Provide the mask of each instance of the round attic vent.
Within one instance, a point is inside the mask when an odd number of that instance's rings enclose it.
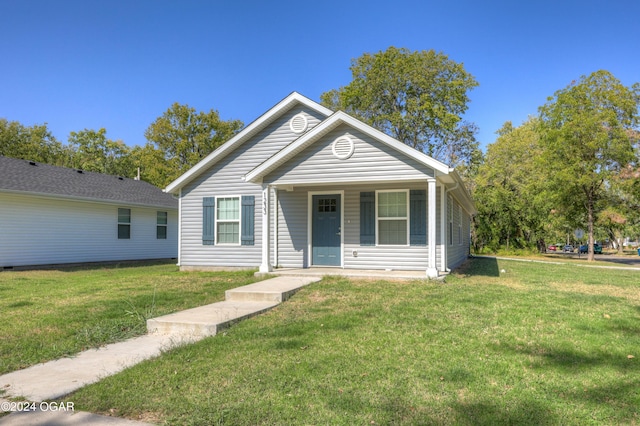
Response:
[[[355,147],[353,140],[347,136],[341,136],[334,141],[332,145],[332,150],[335,157],[341,160],[347,159],[354,153]]]
[[[292,118],[289,123],[290,128],[294,133],[298,134],[302,133],[306,131],[308,126],[308,122],[307,118],[303,113],[299,113]]]

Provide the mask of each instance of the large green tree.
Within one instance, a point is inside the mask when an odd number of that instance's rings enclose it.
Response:
[[[72,167],[79,169],[101,173],[131,177],[133,177],[132,167],[129,156],[130,154],[130,148],[121,141],[108,139],[106,135],[106,129],[102,128],[98,130],[86,129],[76,132],[71,132],[68,141],[69,145],[73,151],[72,163]]]
[[[372,54],[366,53],[351,62],[352,81],[346,86],[323,93],[320,98],[324,105],[335,110],[343,110],[406,144],[450,165],[455,165],[470,162],[478,148],[475,138],[476,129],[474,125],[462,122],[462,116],[467,110],[469,101],[468,92],[478,85],[473,76],[465,70],[463,64],[450,59],[443,53],[433,51],[413,51],[403,48],[390,47],[386,50]]]
[[[586,223],[588,232],[588,260],[593,261],[594,224],[611,181],[622,170],[636,161],[633,139],[629,133],[639,124],[638,107],[640,96],[640,84],[627,88],[608,71],[600,70],[586,76],[555,93],[540,110],[542,139],[545,149],[545,162],[553,172],[547,175],[559,200],[559,205],[566,217],[575,219],[575,227]]]
[[[9,121],[0,117],[0,155],[9,157],[35,161],[60,166],[67,166],[69,162],[71,152],[58,141],[52,134],[45,124],[40,125],[26,126],[16,121]]]
[[[497,140],[488,146],[486,155],[476,174],[474,196],[478,210],[475,220],[475,244],[478,249],[485,247],[495,251],[503,247],[507,249],[531,249],[535,247],[544,251],[545,237],[551,233],[549,226],[553,219],[550,214],[553,208],[552,200],[545,185],[546,170],[539,165],[537,159],[541,154],[542,149],[539,138],[537,119],[530,119],[519,127],[515,127],[508,121],[499,131]]]
[[[222,120],[215,109],[208,112],[198,112],[193,108],[175,102],[164,114],[153,122],[145,132],[145,136],[150,143],[154,144],[157,149],[163,152],[169,168],[169,182],[181,175],[214,150],[241,130],[244,125],[241,120]]]

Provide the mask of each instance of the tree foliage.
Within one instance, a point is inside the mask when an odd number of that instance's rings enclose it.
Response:
[[[114,141],[106,137],[106,129],[102,128],[98,130],[86,129],[76,132],[71,132],[68,141],[70,146],[73,151],[72,161],[72,167],[83,170],[115,175],[132,177],[132,165],[130,159],[131,149],[120,140]]]
[[[174,103],[164,114],[153,122],[145,132],[145,136],[150,143],[154,144],[157,149],[164,153],[164,158],[167,162],[170,172],[168,177],[170,181],[178,177],[242,129],[243,123],[239,120],[233,120],[225,121],[220,118],[218,112],[214,110],[207,112],[197,112],[194,108],[184,105]]]
[[[558,197],[562,211],[569,218],[573,217],[587,224],[589,240],[589,260],[593,260],[594,224],[601,206],[600,202],[605,196],[612,179],[629,165],[636,161],[633,140],[629,132],[638,126],[638,106],[640,98],[640,86],[626,87],[609,72],[601,70],[586,76],[557,92],[540,109],[542,139],[545,149],[545,162],[554,169],[554,173],[549,176],[554,192]]]
[[[351,62],[352,82],[346,86],[321,94],[321,102],[331,109],[344,111],[397,139],[435,158],[451,165],[468,163],[478,149],[475,137],[477,130],[474,124],[463,123],[461,117],[468,108],[469,99],[467,92],[478,85],[474,77],[465,70],[462,64],[449,59],[447,55],[432,50],[412,52],[404,48],[390,47],[386,50],[374,54],[366,53]]]
[[[499,138],[489,146],[483,162],[476,175],[474,196],[478,212],[475,221],[475,243],[477,249],[486,248],[495,251],[502,247],[509,249],[545,249],[545,238],[549,233],[549,217],[553,207],[553,199],[545,187],[545,170],[538,163],[542,148],[540,144],[537,119],[532,118],[515,129],[511,123],[507,121],[498,132]]]
[[[45,124],[40,125],[26,126],[16,121],[9,121],[0,117],[0,155],[9,157],[35,161],[60,166],[68,166],[71,152],[63,146],[52,134]]]

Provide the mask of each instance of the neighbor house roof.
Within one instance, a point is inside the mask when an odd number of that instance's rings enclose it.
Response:
[[[31,161],[0,156],[0,192],[25,193],[36,195],[120,204],[178,209],[178,202],[172,195],[164,193],[161,189],[146,182],[127,178],[49,165]]]

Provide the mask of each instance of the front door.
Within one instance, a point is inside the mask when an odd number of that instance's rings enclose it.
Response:
[[[331,194],[327,195],[312,195],[312,264],[318,266],[341,266],[341,194]]]

